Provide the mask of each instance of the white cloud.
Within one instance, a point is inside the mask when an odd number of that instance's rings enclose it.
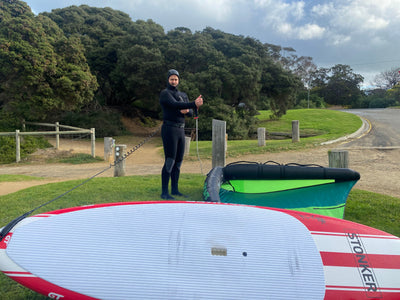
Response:
[[[333,34],[331,33],[329,37],[329,39],[327,39],[327,44],[330,45],[338,46],[341,45],[348,43],[351,41],[351,36],[347,35],[337,34]]]
[[[322,37],[325,31],[325,28],[323,28],[315,24],[307,24],[303,26],[297,27],[293,27],[291,24],[287,23],[282,23],[276,26],[279,33],[283,34],[289,37],[293,37],[298,39],[303,40],[317,39]]]
[[[329,44],[333,44],[337,45],[351,41],[357,40],[357,36],[361,37],[371,36],[389,28],[400,25],[400,0],[382,0],[378,1],[374,0],[336,1],[332,1],[311,6],[306,6],[306,2],[302,1],[278,0],[279,1],[265,0],[254,0],[255,5],[264,12],[264,26],[274,29],[277,33],[285,35],[288,38],[293,38],[301,40],[320,39],[324,37],[330,39]]]
[[[386,17],[392,12],[389,11],[390,7],[388,5],[385,10],[379,6],[379,2],[373,2],[366,0],[361,1],[357,0],[357,1],[352,2],[347,6],[341,6],[336,8],[331,24],[336,24],[335,28],[346,30],[350,30],[354,32],[368,32],[372,30],[378,30],[387,28],[388,27],[391,19]],[[398,10],[398,7],[392,7],[393,9]]]
[[[264,0],[255,0],[255,4],[261,9],[263,9],[265,13],[264,18],[264,24],[265,26],[274,28],[279,34],[283,34],[288,38],[293,38],[302,40],[319,39],[324,35],[325,29],[324,27],[312,22],[305,21],[307,14],[304,1],[294,1],[289,3],[282,0],[278,1]]]
[[[311,10],[312,13],[318,16],[329,16],[334,10],[334,8],[333,3],[329,3],[325,4],[318,4],[312,7]]]
[[[324,33],[325,33],[326,29],[316,24],[305,24],[307,25],[298,28],[298,33],[297,35],[299,39],[306,40],[319,38],[323,37]]]
[[[282,23],[288,22],[290,19],[296,20],[301,20],[304,16],[304,9],[305,5],[303,1],[299,1],[290,3],[285,3],[287,2],[281,0],[277,1],[267,0],[254,0],[257,9],[264,9],[265,15],[264,20],[266,24],[272,24],[276,23],[278,28]]]
[[[232,14],[232,6],[236,5],[238,1],[239,2],[243,2],[239,0],[234,1],[224,0],[196,0],[194,1],[193,1],[198,9],[204,14],[214,19],[219,22],[224,22],[229,20]]]

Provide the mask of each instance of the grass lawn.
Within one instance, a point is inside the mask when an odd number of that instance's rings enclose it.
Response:
[[[300,150],[309,149],[317,147],[322,143],[331,140],[353,133],[361,127],[362,123],[361,119],[356,115],[349,113],[332,110],[318,109],[301,109],[297,110],[290,110],[279,120],[269,120],[270,111],[260,111],[260,115],[257,116],[259,122],[257,126],[266,128],[266,132],[282,132],[291,133],[293,120],[298,120],[300,128],[300,135],[315,135],[304,138],[298,143],[293,143],[291,139],[277,140],[267,140],[266,142],[268,147],[258,147],[258,143],[257,139],[249,140],[228,140],[227,146],[229,150],[226,155],[229,157],[235,157],[248,154],[259,154],[292,150]],[[212,141],[199,141],[199,155],[203,158],[212,159]],[[190,154],[193,160],[196,156],[196,147],[190,147]]]

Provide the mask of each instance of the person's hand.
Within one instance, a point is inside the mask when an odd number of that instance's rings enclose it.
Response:
[[[189,113],[189,109],[183,109],[179,111],[183,114],[185,114]]]
[[[197,107],[200,107],[202,104],[203,106],[203,100],[202,95],[200,95],[196,98],[195,103]]]

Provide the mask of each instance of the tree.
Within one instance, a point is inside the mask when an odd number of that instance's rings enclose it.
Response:
[[[54,10],[50,13],[44,13],[56,22],[64,31],[66,35],[74,35],[79,37],[85,48],[85,54],[91,69],[97,77],[100,86],[96,98],[102,105],[124,108],[125,113],[129,109],[137,106],[147,111],[154,111],[160,88],[160,84],[165,83],[164,73],[166,68],[164,58],[159,48],[163,43],[165,38],[164,28],[150,20],[146,21],[140,20],[133,22],[128,14],[109,8],[95,8],[84,5]]]
[[[361,94],[360,85],[363,81],[363,77],[361,75],[353,73],[352,69],[348,65],[344,65],[338,64],[330,69],[331,73],[328,83],[326,87],[325,101],[329,104],[336,105],[350,105],[353,103],[357,102]]]
[[[374,85],[380,88],[385,90],[393,88],[396,85],[400,82],[400,68],[396,67],[398,68],[393,68],[389,70],[384,71],[375,76],[374,81]]]
[[[390,89],[386,91],[385,97],[386,101],[385,103],[385,107],[392,106],[399,106],[400,104],[400,83],[398,83]]]
[[[364,79],[361,75],[354,73],[350,66],[339,64],[331,68],[321,68],[312,73],[313,80],[311,80],[312,92],[317,93],[320,97],[324,98],[325,102],[331,105],[357,105],[359,102],[363,94],[360,89],[360,85]]]
[[[23,1],[2,2],[1,10],[0,37],[0,104],[2,109],[12,112],[21,117],[32,120],[43,119],[56,111],[71,110],[76,110],[92,100],[94,92],[97,88],[96,78],[92,75],[86,61],[80,41],[72,37],[68,39],[53,21],[45,17],[35,17],[28,7]]]
[[[291,72],[284,69],[280,64],[274,64],[271,60],[269,63],[265,62],[263,64],[264,68],[262,76],[262,84],[261,93],[269,98],[270,107],[273,113],[273,118],[279,118],[286,113],[287,109],[294,106],[296,91],[302,87],[300,79]]]

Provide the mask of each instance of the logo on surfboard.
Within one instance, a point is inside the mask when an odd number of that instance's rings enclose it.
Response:
[[[355,233],[347,233],[346,236],[355,259],[357,265],[361,280],[365,289],[368,298],[380,298],[382,297],[376,276],[372,267],[369,261],[368,255],[365,247],[359,235]]]
[[[64,296],[53,292],[50,292],[48,295],[49,298],[54,299],[59,299],[57,300],[64,298]]]

